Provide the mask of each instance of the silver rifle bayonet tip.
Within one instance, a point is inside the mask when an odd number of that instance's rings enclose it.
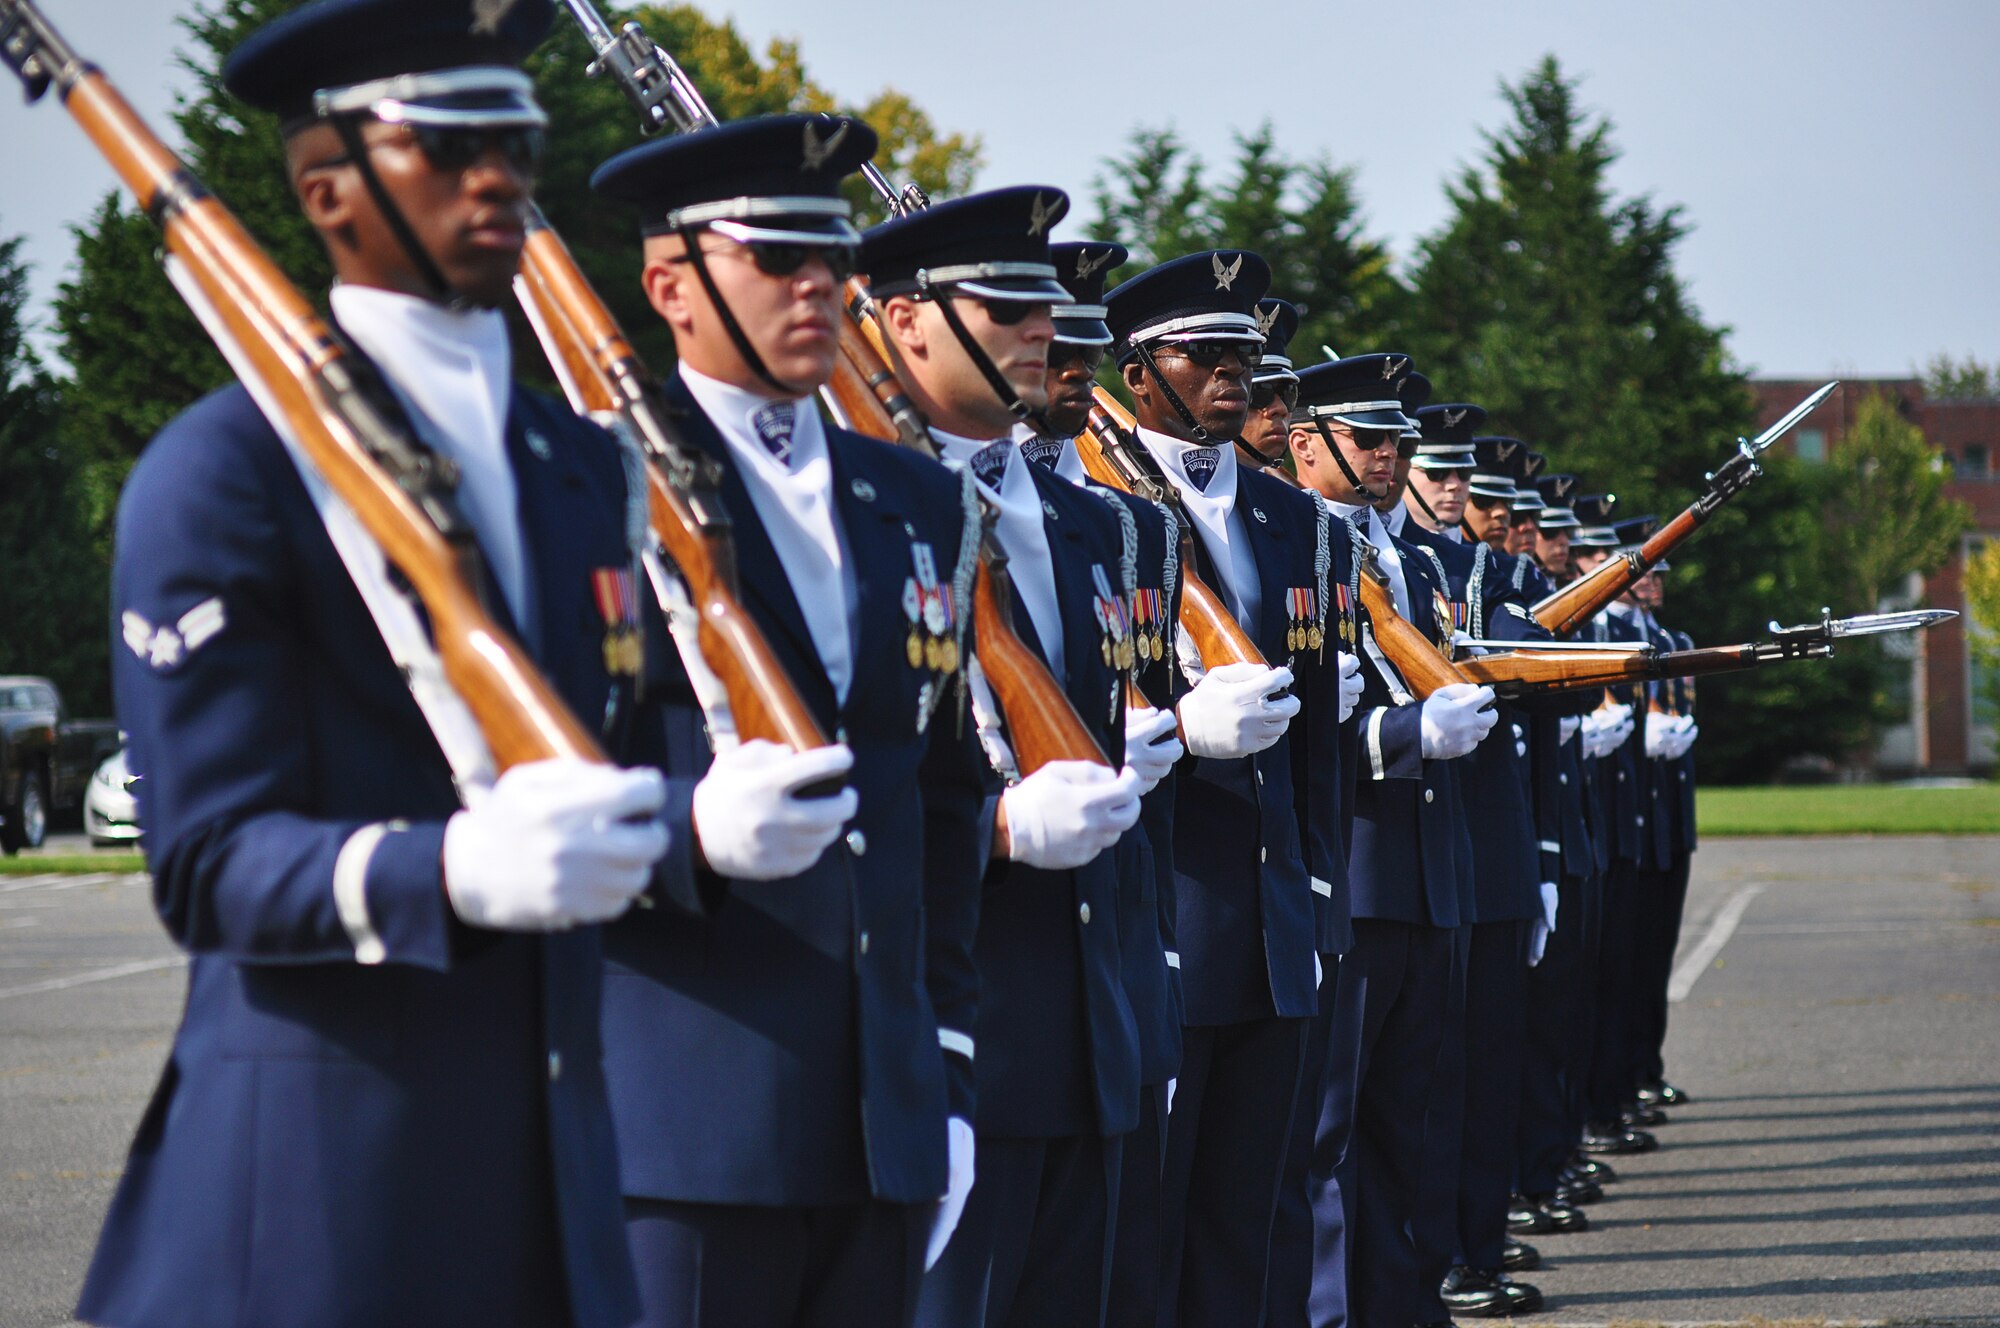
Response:
[[[1839,386],[1839,380],[1832,380],[1822,385],[1779,420],[1755,438],[1742,444],[1746,454],[1754,455],[1765,450],[1815,409]]]
[[[1841,639],[1879,635],[1927,629],[1960,616],[1957,611],[1941,609],[1921,609],[1896,612],[1861,615],[1837,619],[1827,615],[1818,623],[1785,628],[1773,620],[1769,630],[1776,635],[1818,634],[1828,639]]]

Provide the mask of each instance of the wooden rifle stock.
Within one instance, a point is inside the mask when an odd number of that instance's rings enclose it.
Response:
[[[1019,639],[1012,626],[1011,584],[1005,572],[1006,560],[988,529],[982,542],[973,595],[974,629],[981,670],[1006,720],[1018,770],[1023,777],[1055,760],[1082,760],[1108,766],[1109,761],[1038,654]],[[840,336],[842,355],[828,393],[854,430],[935,456],[929,436],[887,362],[879,328],[865,314],[865,292],[851,282],[850,290],[862,298],[851,300]]]
[[[1426,699],[1443,686],[1472,680],[1425,634],[1396,610],[1391,589],[1371,546],[1363,553],[1358,584],[1363,608],[1368,612],[1373,638],[1387,660],[1398,670],[1419,701]]]
[[[1739,671],[1772,661],[1753,644],[1659,653],[1641,647],[1628,651],[1508,651],[1463,659],[1456,664],[1466,680],[1491,686],[1503,699],[1636,685],[1663,680]],[[1663,709],[1655,699],[1649,708]]]
[[[459,555],[423,507],[423,494],[404,487],[371,452],[371,442],[409,440],[407,428],[384,410],[369,373],[230,213],[149,128],[100,71],[81,62],[32,6],[16,1],[0,11],[20,26],[9,37],[9,58],[35,93],[42,78],[55,81],[67,109],[148,214],[162,227],[168,252],[200,290],[250,368],[282,410],[301,449],[413,588],[428,615],[446,678],[475,716],[498,768],[556,756],[604,762],[600,747],[515,642],[493,621],[464,575]]]
[[[586,279],[556,232],[538,214],[531,218],[518,291],[547,352],[582,410],[612,412],[622,418],[648,455],[647,492],[650,527],[684,578],[699,619],[698,638],[702,656],[725,690],[736,732],[743,741],[765,739],[802,751],[828,745],[824,733],[738,597],[730,523],[705,462],[677,440],[648,373],[613,316]]]
[[[1626,592],[1629,587],[1689,536],[1706,520],[1705,510],[1699,502],[1687,508],[1635,550],[1614,555],[1584,576],[1579,577],[1534,605],[1531,614],[1542,627],[1559,637],[1568,637]]]
[[[1200,576],[1194,559],[1194,530],[1169,480],[1148,475],[1131,449],[1137,449],[1136,420],[1102,387],[1093,388],[1095,401],[1085,431],[1074,441],[1086,473],[1099,483],[1168,504],[1175,510],[1180,531],[1180,626],[1189,633],[1205,669],[1232,663],[1268,664],[1254,641],[1234,619],[1214,589]]]

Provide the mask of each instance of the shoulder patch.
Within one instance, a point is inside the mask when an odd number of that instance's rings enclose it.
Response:
[[[139,660],[158,673],[170,673],[226,627],[226,614],[221,597],[212,597],[190,609],[171,623],[154,624],[134,610],[126,609],[120,618],[123,641]]]

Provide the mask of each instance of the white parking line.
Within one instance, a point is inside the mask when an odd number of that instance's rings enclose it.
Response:
[[[1685,1000],[1700,977],[1717,957],[1734,933],[1751,901],[1766,888],[1762,885],[1749,885],[1740,890],[1724,904],[1714,917],[1708,932],[1673,972],[1667,993],[1670,1002],[1678,1003]]]
[[[10,988],[0,988],[0,999],[59,990],[165,968],[183,966],[186,961],[183,956],[175,955],[170,957],[133,961],[105,968]]]

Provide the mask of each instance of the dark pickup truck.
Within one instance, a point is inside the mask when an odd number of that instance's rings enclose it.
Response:
[[[51,815],[78,807],[94,769],[120,746],[116,724],[108,720],[68,720],[58,691],[48,679],[29,676],[0,676],[0,850],[10,854],[42,844]]]

